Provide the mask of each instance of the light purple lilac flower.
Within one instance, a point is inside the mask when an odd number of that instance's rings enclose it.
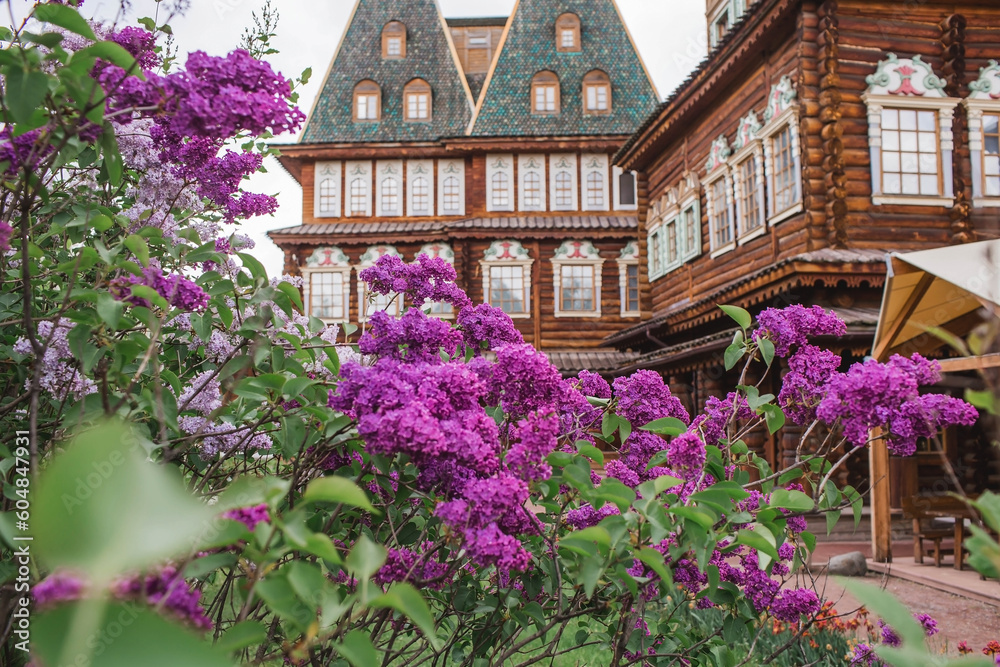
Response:
[[[776,357],[787,357],[793,346],[806,344],[809,338],[820,336],[843,336],[846,332],[846,325],[833,311],[828,312],[819,306],[806,307],[799,305],[794,305],[781,309],[767,308],[757,316],[758,328],[754,333],[754,339],[767,338],[774,344]]]
[[[222,514],[223,518],[231,519],[243,523],[252,532],[259,523],[268,523],[270,520],[267,503],[257,505],[232,509],[227,511]]]
[[[636,429],[657,419],[668,417],[675,417],[686,424],[690,423],[690,417],[680,400],[671,394],[670,389],[665,384],[661,375],[651,370],[638,370],[632,376],[615,378],[613,382],[614,395],[617,400],[617,414],[627,419]]]
[[[457,318],[457,322],[463,333],[466,344],[476,351],[483,347],[493,350],[503,346],[523,343],[523,336],[517,329],[509,315],[500,309],[485,303],[474,307],[468,306],[460,311]]]

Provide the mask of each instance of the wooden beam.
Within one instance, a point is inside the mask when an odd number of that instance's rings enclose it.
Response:
[[[881,438],[881,429],[875,429],[870,432],[870,438],[876,438],[869,447],[871,495],[871,522],[873,559],[877,562],[892,562],[889,472],[889,454],[885,440]]]
[[[876,344],[872,352],[872,356],[881,362],[887,351],[891,348],[894,341],[909,321],[919,302],[924,296],[936,277],[929,273],[924,273],[886,333]]]
[[[940,367],[942,372],[947,373],[1000,367],[1000,353],[991,353],[983,355],[939,360]]]

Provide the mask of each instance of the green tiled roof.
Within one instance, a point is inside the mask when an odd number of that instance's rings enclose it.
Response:
[[[631,134],[656,107],[658,101],[655,90],[644,69],[612,0],[520,0],[472,131],[472,136],[525,136]],[[541,70],[550,70],[559,77],[561,92],[561,112],[556,115],[532,115],[530,105],[530,85],[532,77]],[[584,75],[595,68],[608,73],[612,86],[612,113],[608,115],[583,115],[582,82]],[[564,12],[573,12],[580,18],[582,49],[579,53],[557,52],[555,45],[555,21]]]
[[[359,0],[351,23],[346,32],[302,137],[302,143],[423,141],[464,134],[472,115],[472,102],[463,83],[463,76],[453,56],[435,0]],[[403,120],[403,87],[414,78],[422,78],[430,84],[433,94],[432,122],[407,122]],[[356,83],[369,78],[381,86],[383,116],[379,122],[354,122],[352,113],[353,91]],[[382,58],[381,34],[383,26],[393,20],[402,22],[407,28],[406,58],[394,60]]]

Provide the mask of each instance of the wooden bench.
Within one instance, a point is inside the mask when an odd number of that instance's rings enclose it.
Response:
[[[941,510],[948,509],[944,506],[957,501],[949,497],[918,496],[916,497],[903,497],[901,501],[904,515],[911,517],[913,525],[913,537],[914,561],[922,564],[925,555],[933,555],[936,567],[941,567],[941,556],[947,554],[954,554],[954,548],[942,548],[942,540],[953,536],[954,528],[935,528],[929,525],[933,519],[939,517]],[[933,551],[928,551],[924,549],[924,540],[933,543]]]

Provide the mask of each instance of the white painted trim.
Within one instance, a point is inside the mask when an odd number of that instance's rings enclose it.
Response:
[[[403,188],[403,160],[377,160],[376,165],[376,188],[375,201],[376,215],[382,217],[395,217],[404,215],[404,204],[405,194]],[[387,180],[395,181],[397,197],[395,210],[383,210],[383,190]]]
[[[711,252],[709,256],[713,259],[717,257],[733,250],[737,247],[735,241]]]
[[[445,216],[458,216],[465,215],[466,205],[465,174],[465,159],[438,159],[437,168],[438,215]],[[448,210],[445,206],[444,185],[449,177],[457,178],[459,189],[459,208],[455,210]]]
[[[881,195],[871,197],[874,205],[903,205],[926,206],[942,206],[949,207],[954,204],[954,197],[942,197],[911,195]]]
[[[550,196],[550,211],[575,211],[580,210],[579,203],[579,172],[576,154],[551,154],[549,158]],[[556,193],[556,182],[558,175],[564,172],[569,173],[571,181],[570,205],[559,205]],[[559,164],[565,165],[560,168]]]
[[[595,260],[591,259],[580,260],[568,259],[554,259],[550,260],[553,267],[554,305],[554,316],[558,318],[596,318],[601,316],[601,306],[604,259]],[[595,308],[588,311],[563,311],[561,301],[561,274],[563,266],[589,266],[593,268],[594,282],[594,290],[593,301]]]
[[[624,171],[621,167],[613,164],[612,171],[612,185],[614,210],[638,210],[638,176],[636,172],[631,171],[633,182],[633,198],[634,204],[629,205],[621,203],[620,178]]]
[[[487,154],[486,159],[486,210],[492,212],[510,212],[514,211],[516,196],[516,186],[514,178],[514,154]],[[494,178],[499,174],[506,176],[507,190],[507,203],[503,205],[494,204]]]
[[[581,174],[580,178],[581,190],[581,208],[585,211],[608,211],[612,209],[608,184],[609,176],[609,158],[607,154],[581,154]],[[598,174],[602,181],[601,200],[601,205],[592,205],[588,203],[589,193],[588,180],[591,174]]]
[[[345,164],[345,177],[344,207],[345,215],[355,217],[366,217],[371,216],[372,206],[372,160],[350,161]],[[354,210],[351,195],[351,187],[355,180],[360,178],[365,185],[365,194],[364,209]]]
[[[342,186],[343,176],[343,170],[341,161],[319,161],[314,163],[313,187],[314,201],[314,218],[340,218],[343,206]],[[320,187],[321,179],[329,178],[333,180],[335,202],[333,210],[325,213],[320,211],[321,192]]]
[[[774,226],[792,217],[796,214],[802,212],[804,209],[804,205],[800,200],[800,202],[768,219],[767,224],[769,226]]]
[[[548,180],[546,172],[546,154],[519,154],[517,158],[518,166],[518,177],[517,198],[519,211],[545,211],[547,207]],[[526,176],[533,171],[539,176],[539,205],[529,207],[526,203]]]
[[[983,167],[983,149],[984,143],[982,118],[984,113],[1000,114],[1000,100],[966,98],[961,102],[967,109],[970,156],[972,171],[972,182],[973,206],[978,208],[1000,206],[1000,203],[989,203],[994,199],[985,195]]]
[[[1000,198],[984,198],[979,198],[973,199],[973,206],[977,208],[993,208],[1000,207]]]
[[[407,160],[406,165],[407,177],[406,181],[407,195],[407,216],[434,216],[436,202],[434,176],[434,160]],[[425,178],[428,187],[427,198],[427,208],[419,211],[414,209],[414,185],[418,178]]]
[[[803,189],[801,163],[801,150],[798,123],[798,104],[791,104],[788,108],[767,122],[757,134],[763,144],[764,160],[764,171],[767,193],[767,225],[776,224],[784,219],[784,214],[798,206],[801,211],[803,200]],[[775,211],[774,190],[774,158],[771,140],[787,126],[790,130],[791,138],[791,144],[790,148],[793,160],[793,167],[792,179],[796,192],[796,197],[791,206],[782,211]]]
[[[742,236],[737,239],[738,243],[742,245],[748,242],[765,234],[766,230],[766,225],[762,225],[753,231]]]
[[[707,175],[703,181],[708,205],[710,246],[711,252],[710,257],[714,257],[728,249],[735,247],[736,234],[733,189],[731,174],[728,164],[724,163]],[[715,248],[716,237],[715,230],[715,202],[712,195],[712,187],[717,181],[725,179],[726,207],[728,213],[729,227],[731,241],[721,248]]]
[[[351,274],[352,268],[349,266],[316,268],[300,267],[300,271],[303,279],[303,303],[307,315],[312,317],[311,288],[311,278],[313,274],[328,273],[337,273],[342,275],[343,279],[342,288],[343,292],[344,314],[343,318],[318,318],[328,324],[348,322],[350,317],[350,296]]]
[[[525,311],[521,313],[506,313],[513,319],[526,319],[532,317],[532,296],[531,269],[535,260],[513,260],[493,261],[479,260],[483,278],[483,303],[490,303],[490,291],[491,271],[493,267],[508,266],[520,267],[522,269],[525,297]]]

